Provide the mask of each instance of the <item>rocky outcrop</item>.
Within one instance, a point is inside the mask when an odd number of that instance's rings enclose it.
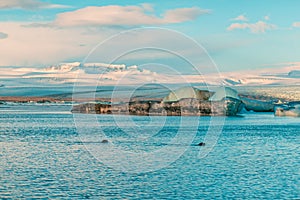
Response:
[[[113,104],[106,104],[100,103],[94,104],[90,103],[77,105],[73,107],[72,112],[77,113],[83,113],[106,114],[145,115],[156,115],[175,116],[190,115],[194,116],[207,115],[220,115],[233,116],[237,114],[242,109],[243,105],[242,101],[234,98],[229,97],[225,97],[220,101],[204,101],[196,99],[190,98],[182,99],[178,101],[172,102],[148,101],[136,101],[127,103]]]
[[[82,104],[73,106],[72,111],[72,112],[77,113],[81,113],[98,114],[111,114],[111,105],[107,104],[99,103],[84,103],[86,104]]]

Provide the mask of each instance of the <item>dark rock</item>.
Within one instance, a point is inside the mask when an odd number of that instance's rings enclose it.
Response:
[[[197,145],[200,146],[204,146],[207,145],[203,142],[201,142]]]

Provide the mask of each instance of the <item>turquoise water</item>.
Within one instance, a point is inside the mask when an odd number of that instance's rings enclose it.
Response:
[[[120,116],[116,118],[107,115],[97,116],[98,124],[88,124],[79,134],[76,128],[73,116],[69,111],[70,107],[64,106],[13,105],[0,108],[0,199],[6,198],[85,199],[231,199],[235,198],[256,199],[300,199],[300,118],[277,118],[270,114],[244,114],[240,117],[226,118],[223,130],[214,149],[205,157],[200,159],[197,155],[208,146],[201,147],[194,145],[204,140],[209,125],[210,117],[197,118],[188,116],[186,121],[192,121],[199,120],[200,124],[196,128],[195,136],[191,142],[184,139],[171,144],[171,140],[176,134],[180,127],[187,138],[192,130],[188,123],[180,124],[180,117],[146,117]],[[170,146],[174,149],[178,148],[187,149],[180,158],[156,171],[132,173],[108,165],[93,156],[88,150],[94,145],[105,145],[95,141],[82,141],[99,130],[99,124],[106,135],[108,140],[121,148],[137,152],[149,152]],[[129,119],[134,122],[134,126],[125,122]],[[82,119],[88,119],[87,115],[81,115]],[[119,128],[115,126],[118,121]],[[163,120],[164,126],[160,126]]]

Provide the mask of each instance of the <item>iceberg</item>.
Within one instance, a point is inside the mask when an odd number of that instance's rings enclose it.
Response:
[[[162,100],[153,100],[139,99],[125,103],[114,104],[110,101],[108,104],[98,103],[90,103],[73,106],[72,113],[89,113],[102,114],[143,115],[147,116],[152,115],[175,116],[234,116],[242,110],[243,104],[237,95],[237,92],[232,89],[223,89],[216,92],[217,96],[215,96],[214,101],[208,100],[213,93],[205,90],[201,90],[191,87],[186,87],[173,91]]]
[[[261,101],[253,99],[245,98],[241,98],[241,99],[245,106],[245,108],[247,111],[251,111],[251,110],[255,112],[274,112],[274,104],[273,102]]]
[[[294,71],[290,71],[288,74],[288,77],[295,78],[300,78],[300,70],[292,70]]]
[[[208,99],[211,101],[220,101],[225,98],[228,97],[235,99],[240,100],[240,97],[238,96],[238,92],[235,90],[229,87],[221,87],[219,88],[215,91],[215,93]]]
[[[182,99],[186,99],[188,98],[202,100],[207,100],[211,97],[213,93],[206,90],[200,90],[196,88],[192,87],[183,87],[176,90],[170,92],[167,96],[163,98],[163,102],[174,102],[179,101]]]

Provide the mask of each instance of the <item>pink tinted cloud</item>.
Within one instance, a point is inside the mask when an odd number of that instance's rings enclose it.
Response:
[[[250,32],[258,34],[259,33],[264,33],[268,30],[273,30],[277,28],[276,25],[271,24],[261,21],[259,21],[255,23],[234,23],[230,25],[227,29],[228,31],[232,31],[236,29],[249,29],[250,31]]]
[[[248,21],[248,18],[243,14],[241,15],[240,15],[232,19],[232,21]]]
[[[300,22],[295,22],[291,25],[294,27],[300,27]]]
[[[196,7],[188,8],[180,8],[166,11],[162,17],[158,17],[151,12],[152,8],[149,4],[145,4],[140,6],[121,6],[117,5],[103,6],[91,6],[80,9],[74,11],[58,14],[56,20],[54,21],[54,25],[61,26],[82,26],[99,25],[114,26],[123,25],[127,26],[144,25],[156,25],[174,23],[179,23],[194,20],[201,15],[205,14],[209,12],[208,10],[204,10]]]

